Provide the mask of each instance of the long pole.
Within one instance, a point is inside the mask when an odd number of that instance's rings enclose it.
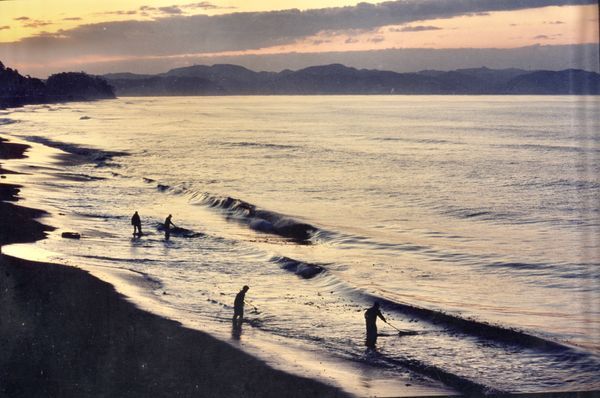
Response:
[[[250,302],[246,300],[245,301],[245,302],[253,307],[256,313],[259,313],[259,311],[255,305]]]
[[[401,330],[396,327],[387,321],[385,321],[385,323],[398,331],[398,332],[402,333],[405,332]]]
[[[402,330],[398,328],[386,321],[385,322],[386,324],[398,331],[398,333],[400,336],[405,335],[416,335],[420,333],[421,332],[406,330]]]

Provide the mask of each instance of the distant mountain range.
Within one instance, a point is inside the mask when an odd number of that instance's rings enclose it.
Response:
[[[208,66],[202,65],[173,69],[165,73],[154,75],[145,75],[129,73],[115,73],[102,76],[91,76],[81,72],[58,73],[45,80],[20,75],[17,70],[6,67],[0,61],[0,109],[28,104],[115,98],[115,94],[121,96],[249,95],[337,95],[402,94],[475,95],[494,94],[519,95],[523,94],[540,95],[600,95],[600,74],[583,70],[543,71],[529,71],[518,69],[493,70],[486,68],[461,69],[453,71],[427,70],[415,73],[399,73],[387,71],[357,69],[338,64],[310,67],[296,71],[286,70],[279,72],[255,72],[240,66],[223,64]]]
[[[493,70],[486,68],[463,69],[452,71],[427,70],[415,73],[400,73],[376,70],[357,69],[338,64],[308,67],[297,71],[285,70],[281,72],[255,72],[237,65],[220,64],[211,66],[199,65],[174,69],[162,74],[146,75],[127,73],[116,73],[103,75],[119,96],[216,95],[272,95],[383,94],[466,94],[470,95],[499,94],[515,95],[522,94],[545,94],[550,95],[573,94],[600,94],[600,74],[583,70],[543,71],[529,71],[518,69]]]

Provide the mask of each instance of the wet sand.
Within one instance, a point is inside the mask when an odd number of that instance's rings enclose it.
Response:
[[[187,397],[196,396],[219,397],[340,397],[349,395],[336,388],[317,381],[288,374],[272,368],[265,363],[207,334],[183,327],[178,323],[140,310],[115,291],[113,286],[94,277],[80,269],[59,265],[31,262],[0,255],[0,384],[0,397],[95,397],[104,396],[127,397]],[[19,186],[0,182],[0,245],[42,239],[52,228],[35,221],[45,212],[8,203],[18,201]],[[9,143],[0,138],[0,160],[24,157],[27,146]],[[11,173],[0,166],[0,174]]]

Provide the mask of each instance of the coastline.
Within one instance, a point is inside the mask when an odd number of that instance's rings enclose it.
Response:
[[[191,316],[198,309],[184,306],[185,311],[180,312],[162,304],[167,304],[171,298],[175,296],[176,292],[184,292],[191,279],[186,277],[184,285],[164,285],[164,290],[154,285],[160,285],[163,280],[162,274],[154,272],[148,272],[142,267],[123,267],[122,271],[116,271],[124,277],[113,277],[113,267],[91,261],[86,261],[86,256],[63,257],[71,252],[71,247],[82,243],[89,248],[99,248],[105,252],[107,248],[113,250],[118,247],[122,249],[119,256],[113,255],[122,261],[126,261],[131,257],[127,251],[132,245],[128,239],[122,239],[126,232],[121,231],[122,224],[127,221],[128,212],[110,210],[110,207],[98,206],[94,213],[116,215],[122,220],[111,224],[110,228],[87,229],[80,227],[86,223],[79,223],[77,209],[72,206],[77,201],[73,194],[78,191],[73,189],[76,185],[87,186],[90,190],[98,188],[101,183],[95,183],[91,181],[72,184],[64,182],[79,181],[77,178],[87,181],[86,176],[102,176],[106,169],[88,171],[86,163],[83,167],[73,166],[74,160],[79,159],[79,150],[73,150],[68,145],[69,139],[50,141],[31,139],[31,141],[21,141],[18,137],[24,136],[24,128],[17,124],[10,136],[12,141],[30,145],[31,149],[27,153],[27,159],[5,162],[4,166],[21,173],[16,175],[7,175],[5,181],[22,185],[22,189],[19,204],[31,208],[46,209],[49,215],[39,221],[57,227],[56,231],[50,233],[48,239],[32,244],[12,245],[4,251],[12,256],[40,262],[67,264],[76,268],[81,267],[101,281],[106,282],[127,301],[133,301],[136,307],[146,310],[149,314],[157,314],[160,318],[175,320],[192,330],[198,330],[205,332],[234,347],[242,347],[243,351],[277,369],[316,380],[323,380],[330,385],[326,377],[322,377],[311,372],[305,372],[296,365],[299,361],[300,356],[295,356],[287,341],[283,343],[284,350],[273,349],[269,345],[272,341],[272,333],[266,333],[259,327],[244,328],[244,337],[236,343],[230,330],[229,311],[230,307],[224,306],[225,310],[220,318],[225,320],[221,323],[224,328],[219,329],[217,324],[217,334],[212,322],[206,322],[211,318],[204,316],[199,319]],[[387,389],[388,394],[380,394],[384,390],[373,387],[366,393],[362,390],[357,390],[343,381],[333,383],[358,396],[393,396],[401,394],[412,396],[416,394],[404,385],[404,381],[399,387],[397,383],[392,388]],[[81,231],[84,238],[81,242],[77,242],[60,239],[60,233],[64,230]],[[94,237],[95,231],[106,231],[106,229],[119,231],[118,235],[119,239],[102,238],[95,241],[87,239]],[[369,374],[362,378],[364,368],[358,371],[345,372],[359,383],[364,384],[372,382]],[[211,307],[202,303],[203,299],[191,294],[184,296],[192,298],[192,303],[203,309]],[[48,188],[52,188],[55,179],[62,184],[56,186],[56,192],[61,194],[54,196]],[[144,255],[137,256],[145,266],[153,259]],[[110,176],[106,180],[110,181],[106,186],[118,186],[119,178],[112,180]],[[462,360],[469,354],[468,350],[461,350],[456,357]],[[312,357],[312,364],[320,370],[323,366],[318,357],[318,362]],[[404,345],[414,351],[418,346],[408,342]],[[360,337],[362,329],[357,329],[351,336]],[[200,230],[203,224],[194,222],[194,230]],[[153,198],[151,202],[162,203],[163,197]],[[218,263],[211,258],[206,264],[213,265]],[[179,204],[169,202],[169,208],[174,208]],[[48,131],[51,138],[50,129],[36,129],[40,132]],[[43,248],[50,249],[47,256],[43,254]],[[154,185],[150,183],[148,191],[154,191]],[[162,269],[170,269],[168,260]],[[314,345],[310,343],[299,348],[309,348]],[[231,251],[227,251],[229,259],[234,258]],[[211,291],[206,286],[197,291]],[[137,288],[140,291],[131,292],[130,287]],[[283,338],[295,342],[293,333],[291,338]],[[92,116],[92,121],[80,122],[89,124],[95,120]],[[84,248],[81,254],[98,254],[96,253],[86,253]],[[268,337],[268,343],[264,343],[263,337]],[[79,115],[75,114],[74,120],[79,120]],[[63,208],[60,203],[70,204]],[[215,277],[211,276],[209,281],[215,281]],[[196,272],[195,275],[203,275],[203,272]],[[228,294],[223,301],[227,304]],[[67,147],[66,152],[58,150]],[[132,153],[131,149],[123,153]],[[95,163],[90,163],[91,167],[95,167]],[[125,184],[128,188],[134,184]],[[271,278],[265,278],[272,284]],[[275,310],[270,314],[279,314]],[[163,282],[169,283],[166,277]],[[30,132],[37,130],[29,128]],[[404,365],[399,363],[399,369]],[[269,353],[265,358],[264,352]],[[109,166],[108,170],[115,170]],[[128,204],[125,208],[132,208]],[[151,213],[144,210],[144,214]],[[383,345],[384,349],[390,345]],[[371,394],[372,390],[378,394]],[[102,150],[101,154],[108,153]],[[156,281],[150,278],[157,277]],[[211,310],[214,315],[217,311]],[[451,363],[452,359],[444,364]],[[17,251],[20,246],[22,251]],[[40,254],[36,255],[39,248]],[[13,126],[7,127],[12,130]],[[145,280],[144,275],[149,277]],[[168,295],[163,296],[166,291]],[[357,313],[359,319],[361,314]],[[407,381],[413,383],[412,379]],[[250,345],[254,346],[249,350]]]
[[[116,291],[114,287],[82,270],[72,267],[21,260],[1,254],[0,259],[0,337],[3,349],[0,355],[0,396],[20,397],[41,396],[81,397],[86,396],[190,396],[197,395],[227,397],[260,396],[336,397],[349,396],[346,392],[315,380],[293,375],[274,369],[262,361],[202,332],[186,328],[178,323],[141,310]],[[0,245],[31,242],[45,238],[45,232],[53,229],[34,220],[44,214],[43,210],[29,209],[9,202],[17,201],[19,186],[2,182],[0,186]],[[0,139],[0,159],[23,158],[27,147]],[[0,168],[2,176],[12,172]]]

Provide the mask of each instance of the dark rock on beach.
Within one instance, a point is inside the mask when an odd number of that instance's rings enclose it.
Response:
[[[19,159],[25,157],[25,152],[28,148],[28,146],[23,144],[11,143],[10,144],[4,139],[0,137],[0,159]]]
[[[81,239],[81,235],[79,233],[73,232],[63,232],[61,235],[62,238],[70,239],[74,239],[76,240]]]

